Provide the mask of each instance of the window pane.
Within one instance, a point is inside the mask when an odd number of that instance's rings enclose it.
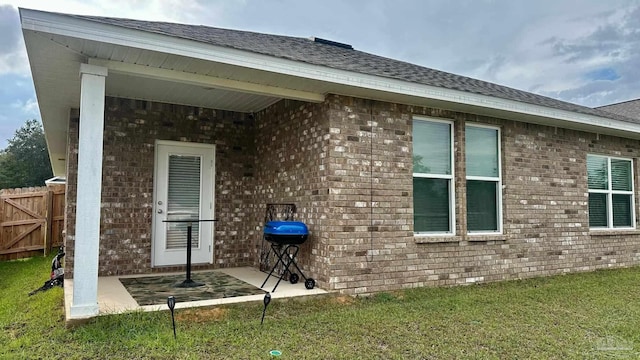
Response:
[[[479,127],[467,126],[465,135],[466,139],[466,162],[467,176],[499,177],[498,134],[498,130],[494,129]]]
[[[451,174],[451,127],[449,123],[423,121],[417,120],[413,122],[413,173],[419,173],[449,175]]]
[[[612,198],[613,218],[613,223],[614,227],[631,227],[632,225],[631,195],[612,194]]]
[[[413,178],[414,204],[414,232],[450,232],[450,209],[449,192],[450,180],[442,179]]]
[[[631,162],[627,160],[611,159],[611,170],[612,190],[632,191],[631,168]]]
[[[587,160],[588,182],[588,189],[607,190],[608,188],[608,171],[607,158],[603,157],[587,155]]]
[[[498,231],[497,193],[497,182],[486,181],[467,180],[467,211],[468,231]]]
[[[599,193],[589,193],[589,227],[607,227],[607,195]]]

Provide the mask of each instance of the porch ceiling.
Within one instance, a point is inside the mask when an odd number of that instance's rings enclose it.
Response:
[[[321,102],[324,97],[321,87],[322,82],[311,80],[304,81],[296,77],[182,56],[64,36],[24,30],[24,35],[53,167],[54,175],[64,175],[69,110],[80,107],[80,84],[79,69],[81,63],[90,63],[106,67],[110,70],[106,80],[106,95],[118,97],[163,102],[241,112],[257,112],[284,98]],[[286,89],[280,84],[286,84]]]

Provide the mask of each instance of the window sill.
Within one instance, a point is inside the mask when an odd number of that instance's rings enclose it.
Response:
[[[508,237],[504,234],[468,234],[463,236],[459,235],[434,235],[414,234],[414,240],[416,244],[450,243],[459,243],[463,242],[474,243],[480,243],[503,242],[507,241]],[[639,230],[636,234],[640,234]]]
[[[508,237],[504,234],[494,233],[496,234],[481,234],[477,233],[479,234],[467,234],[466,238],[465,240],[469,242],[479,242],[500,241],[506,241]]]
[[[592,236],[609,236],[632,235],[640,235],[640,230],[638,229],[621,229],[617,230],[613,229],[607,229],[599,230],[593,229],[589,231],[589,235]]]
[[[434,235],[414,234],[414,239],[415,243],[419,244],[438,243],[456,243],[462,241],[462,237],[454,235]]]

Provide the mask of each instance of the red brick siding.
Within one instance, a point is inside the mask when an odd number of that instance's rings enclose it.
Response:
[[[252,218],[244,200],[254,187],[254,122],[250,115],[209,109],[107,97],[106,101],[103,160],[103,180],[99,275],[111,275],[145,273],[151,271],[151,221],[153,205],[153,188],[155,139],[216,144],[215,215],[217,219],[215,236],[214,267],[229,267],[250,265],[254,262],[251,256],[255,231],[250,222]],[[70,148],[68,179],[68,224],[74,223],[77,152],[77,118],[70,121]],[[68,228],[68,244],[73,244],[73,225]],[[67,259],[71,272],[73,268],[73,251]],[[178,270],[182,267],[160,269],[163,270]]]
[[[307,276],[315,277],[321,287],[354,294],[421,286],[465,284],[636,265],[640,262],[640,231],[597,233],[589,231],[586,155],[590,153],[636,158],[640,155],[638,141],[436,109],[379,102],[330,94],[324,103],[314,104],[284,100],[252,116],[242,114],[183,106],[107,98],[105,135],[104,182],[100,263],[100,275],[149,272],[154,141],[158,139],[216,143],[216,217],[221,220],[216,226],[216,267],[257,265],[263,243],[261,234],[266,202],[292,202],[298,205],[298,219],[307,223],[312,234],[301,248],[299,260]],[[456,201],[456,237],[424,238],[413,236],[412,142],[412,119],[414,115],[453,120],[454,124],[454,145]],[[501,129],[504,232],[500,235],[466,235],[466,218],[464,134],[466,122],[494,125]],[[77,121],[71,121],[70,133],[67,217],[73,219],[77,154]],[[67,243],[73,244],[73,221],[67,222]],[[634,167],[637,193],[638,167]]]
[[[310,235],[306,242],[299,247],[298,263],[307,277],[314,277],[320,286],[324,287],[329,277],[327,244],[330,240],[329,226],[333,215],[332,208],[327,204],[328,190],[326,175],[329,164],[328,132],[329,122],[326,113],[327,104],[314,104],[284,100],[257,114],[256,153],[256,185],[249,206],[253,206],[257,209],[255,222],[263,225],[267,203],[295,203],[297,207],[297,220],[302,221],[309,227]],[[257,236],[255,257],[257,267],[260,250],[270,245]]]
[[[596,235],[588,229],[588,202],[586,176],[586,154],[593,153],[637,158],[640,149],[637,141],[603,136],[581,132],[434,109],[399,105],[336,96],[330,97],[331,139],[330,193],[329,206],[339,212],[330,229],[330,288],[349,293],[367,293],[415,286],[463,284],[538,276],[638,264],[640,257],[640,231]],[[456,175],[456,237],[424,238],[413,237],[412,213],[411,152],[405,153],[407,145],[411,150],[411,119],[413,114],[454,120]],[[468,121],[501,127],[504,230],[503,235],[466,235],[466,219],[464,126]]]

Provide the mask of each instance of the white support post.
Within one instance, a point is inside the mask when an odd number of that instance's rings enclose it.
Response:
[[[101,201],[104,117],[105,81],[107,74],[107,68],[82,63],[80,68],[81,86],[77,183],[76,220],[74,250],[74,263],[73,296],[70,308],[70,318],[75,319],[85,318],[98,315],[99,310],[97,296]]]

